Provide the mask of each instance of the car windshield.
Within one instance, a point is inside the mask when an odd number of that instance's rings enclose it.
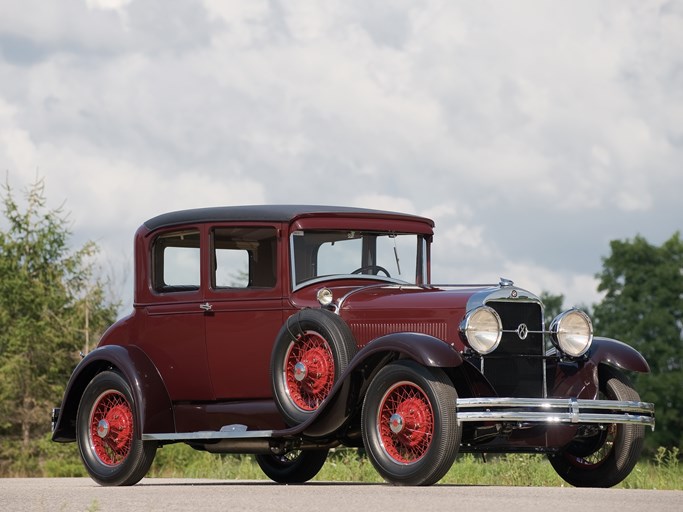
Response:
[[[374,279],[413,284],[420,284],[426,282],[426,242],[423,235],[391,232],[338,230],[332,231],[307,230],[294,232],[291,237],[292,265],[294,288],[331,277],[336,278],[347,278]]]

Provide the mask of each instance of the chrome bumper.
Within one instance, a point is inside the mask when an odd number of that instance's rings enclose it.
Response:
[[[654,412],[654,404],[650,403],[630,401],[595,400],[569,398],[563,399],[542,399],[481,397],[457,399],[457,422],[511,422],[541,424],[578,424],[587,423],[610,424],[615,423],[648,425],[654,430],[655,423]]]

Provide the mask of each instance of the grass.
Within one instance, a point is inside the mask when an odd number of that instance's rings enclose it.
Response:
[[[469,454],[461,454],[441,482],[446,484],[512,486],[568,486],[556,473],[543,455],[511,454],[488,457],[488,462],[483,462],[482,457]],[[153,477],[204,478],[227,480],[263,480],[267,479],[251,455],[218,455],[197,451],[183,444],[173,444],[159,449],[148,476]],[[0,477],[71,477],[88,476],[79,458],[76,443],[60,444],[51,442],[48,434],[33,445],[36,451],[24,455],[17,449],[17,444],[5,439],[0,442]],[[683,490],[683,465],[679,464],[680,454],[677,448],[670,449],[660,448],[650,459],[640,461],[626,480],[617,486],[621,488]],[[370,462],[358,449],[337,449],[331,451],[326,464],[314,480],[323,481],[378,483],[383,481]]]
[[[484,462],[481,457],[470,454],[462,454],[440,483],[445,484],[515,486],[569,486],[554,472],[544,455],[508,454],[489,458],[489,462]],[[230,455],[220,456],[194,451],[185,445],[171,445],[160,449],[149,475],[153,477],[172,477],[258,480],[266,478],[251,455]],[[622,488],[683,490],[683,467],[679,466],[677,448],[669,451],[661,447],[652,460],[639,462],[629,477],[616,487]],[[353,449],[338,449],[331,452],[325,465],[313,481],[364,482],[383,482],[369,461]]]

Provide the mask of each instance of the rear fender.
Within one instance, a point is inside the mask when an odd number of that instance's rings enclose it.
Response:
[[[611,366],[625,370],[647,373],[650,371],[649,365],[643,356],[636,350],[630,346],[620,341],[608,338],[600,337],[595,337],[586,356],[593,361],[596,367],[600,364],[607,364]]]
[[[136,411],[135,418],[135,431],[139,437],[144,432],[167,433],[176,431],[171,401],[159,373],[154,365],[142,350],[134,346],[106,345],[91,352],[81,361],[72,374],[66,388],[52,438],[56,442],[71,442],[76,440],[76,417],[81,398],[86,387],[96,374],[109,370],[119,371],[126,379],[131,388],[134,398]]]

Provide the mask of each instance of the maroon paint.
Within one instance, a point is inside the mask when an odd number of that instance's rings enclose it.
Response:
[[[259,429],[282,429],[284,425],[270,397],[269,362],[275,337],[285,318],[303,307],[319,307],[315,295],[321,283],[291,292],[289,233],[299,229],[371,229],[421,233],[431,240],[433,221],[418,217],[385,213],[378,214],[362,213],[300,213],[288,221],[238,222],[198,220],[176,225],[166,224],[153,232],[144,225],[135,234],[135,272],[134,311],[105,332],[98,348],[81,361],[68,383],[54,440],[74,441],[76,409],[84,388],[96,373],[115,365],[131,384],[137,408],[135,433],[155,433],[217,430],[225,424],[240,423]],[[360,350],[316,414],[299,426],[277,432],[282,435],[328,436],[341,427],[356,408],[358,387],[350,381],[365,367],[380,364],[382,355],[411,358],[425,365],[445,368],[463,392],[476,396],[491,396],[493,391],[484,377],[462,357],[463,346],[457,330],[470,297],[483,288],[400,287],[381,283],[369,287],[367,278],[326,281],[337,300],[345,296],[338,314],[349,324]],[[244,290],[213,289],[210,284],[211,267],[210,230],[220,226],[250,226],[273,227],[277,230],[277,282],[272,289]],[[151,245],[158,234],[180,229],[198,229],[201,239],[201,287],[196,291],[159,294],[151,287]],[[636,371],[648,371],[647,363],[634,349],[615,341],[597,337],[585,364],[552,366],[550,395],[592,398],[597,394],[597,364],[605,363]],[[525,428],[485,445],[488,451],[562,446],[575,435],[575,426]],[[431,248],[428,242],[426,263],[428,279]],[[210,303],[211,311],[206,313],[199,305]]]

